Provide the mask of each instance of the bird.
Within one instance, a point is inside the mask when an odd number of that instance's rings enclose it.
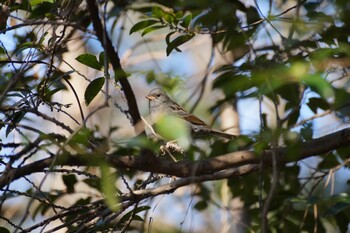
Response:
[[[196,134],[208,134],[232,140],[238,137],[238,135],[234,135],[214,130],[210,127],[201,119],[194,115],[189,113],[185,110],[178,104],[169,97],[163,89],[159,88],[153,88],[146,97],[149,101],[149,109],[151,117],[153,118],[158,115],[163,114],[161,115],[169,114],[180,118],[184,120],[189,124],[192,130]]]

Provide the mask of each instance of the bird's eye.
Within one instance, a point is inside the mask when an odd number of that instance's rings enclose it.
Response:
[[[155,95],[158,97],[160,97],[160,94]]]

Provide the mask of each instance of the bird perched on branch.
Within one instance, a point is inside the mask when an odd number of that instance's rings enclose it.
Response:
[[[145,97],[149,100],[149,108],[152,119],[153,118],[158,115],[165,115],[169,114],[180,118],[184,120],[189,124],[193,132],[199,134],[209,134],[221,137],[232,140],[239,136],[217,131],[212,129],[203,121],[194,115],[189,113],[185,110],[178,104],[171,99],[161,88],[156,88],[151,90],[149,94]]]

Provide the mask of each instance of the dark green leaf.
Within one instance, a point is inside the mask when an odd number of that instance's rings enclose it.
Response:
[[[67,192],[70,193],[74,193],[74,186],[77,182],[76,176],[74,174],[70,174],[68,175],[64,175],[63,174],[62,179],[67,189]]]
[[[138,207],[132,210],[127,213],[120,219],[120,223],[123,224],[128,221],[132,217],[130,216],[134,217],[131,219],[139,221],[143,221],[143,219],[139,216],[136,214],[141,212],[144,211],[148,210],[151,208],[148,206],[140,206],[142,207]]]
[[[115,74],[114,80],[115,78],[115,83],[119,82],[119,79],[122,78],[126,78],[130,76],[131,75],[127,73],[122,69],[116,69],[118,70],[114,70],[114,76]]]
[[[28,18],[31,19],[38,19],[43,18],[50,14],[51,11],[53,7],[53,4],[49,2],[45,2],[43,1],[42,3],[35,6],[31,12]]]
[[[5,50],[1,45],[0,47],[0,55],[3,54],[5,54]]]
[[[199,201],[194,205],[194,207],[195,209],[199,211],[201,211],[205,210],[208,206],[207,201],[203,200]]]
[[[52,206],[51,205],[44,202],[40,203],[43,204],[43,207],[41,211],[41,215],[44,216],[45,216],[46,213],[51,210]],[[49,195],[49,197],[50,203],[54,203],[55,201],[63,196],[63,193],[59,192],[57,194],[53,195]]]
[[[10,229],[9,231],[8,229],[4,227],[0,227],[0,233],[10,233]]]
[[[52,98],[52,96],[56,93],[65,89],[67,88],[64,86],[62,87],[55,88],[51,90],[47,89],[46,90],[43,96],[42,97],[45,102],[50,102]]]
[[[141,21],[137,23],[130,29],[130,33],[128,34],[131,34],[138,31],[143,30],[157,23],[161,23],[159,22],[161,21],[157,20],[147,19],[149,20]]]
[[[84,97],[87,105],[89,105],[91,102],[96,96],[99,92],[103,86],[105,81],[105,78],[103,77],[101,77],[94,80],[90,83],[85,91]]]
[[[177,50],[178,52],[182,52],[181,51],[178,47],[183,44],[185,43],[194,37],[194,34],[185,34],[187,35],[183,35],[179,36],[169,43],[168,42],[166,50],[167,56],[169,56],[173,49]]]
[[[103,65],[100,64],[95,55],[89,54],[82,54],[77,57],[76,58],[77,61],[87,66],[97,70],[101,70],[103,69]]]
[[[87,210],[86,206],[84,209],[84,206],[88,205],[91,201],[91,197],[87,197],[86,199],[82,198],[76,201],[72,206],[72,207],[75,206],[83,207],[76,210],[78,211],[74,211],[69,215],[67,215],[67,217],[65,219],[66,222],[69,222],[75,219],[76,219],[76,217],[84,213],[85,215]]]
[[[288,124],[288,126],[291,126],[297,123],[298,120],[300,115],[300,109],[298,109],[294,111],[289,115]]]
[[[83,182],[87,184],[89,186],[95,189],[100,191],[101,187],[100,180],[98,179],[86,178],[88,179],[84,179]]]
[[[218,88],[222,89],[226,97],[229,98],[235,96],[236,93],[239,92],[248,90],[253,87],[253,84],[249,76],[236,74],[232,72],[226,72],[219,75],[215,80],[213,86],[214,88]]]
[[[257,10],[257,8],[253,7],[248,7],[247,10],[247,21],[248,25],[251,24],[256,23],[259,19],[260,21],[260,15]]]
[[[319,163],[317,167],[320,169],[324,169],[324,170],[328,169],[327,170],[335,167],[339,165],[340,163],[337,158],[333,153],[326,155],[326,157]]]
[[[275,93],[279,95],[286,100],[287,100],[290,105],[289,104],[289,108],[299,107],[300,97],[300,85],[296,83],[292,83],[284,85],[283,85],[275,90]]]
[[[39,44],[37,44],[34,42],[25,42],[21,44],[20,45],[16,50],[16,53],[17,55],[21,52],[26,49],[35,49],[42,50],[43,46]]]
[[[72,206],[83,206],[89,204],[91,201],[91,197],[86,197],[88,198],[82,198],[76,201],[74,205]]]
[[[21,122],[24,117],[26,113],[27,112],[22,111],[18,111],[9,116],[5,121],[11,123],[7,125],[6,132],[6,137],[8,136],[11,131],[17,127],[17,124]]]
[[[105,53],[103,50],[99,55],[99,64],[104,67],[105,63],[104,65],[105,59]]]
[[[312,140],[313,138],[313,127],[312,123],[306,123],[308,124],[304,124],[300,131],[300,134],[304,140]]]
[[[165,41],[168,46],[171,42],[170,41],[170,37],[175,33],[177,32],[175,31],[168,33],[165,38]]]
[[[349,149],[346,147],[342,148],[338,148],[336,151],[338,156],[340,156],[341,159],[346,160],[349,156]],[[347,166],[349,166],[348,164]]]
[[[346,90],[342,88],[336,89],[338,88],[334,88],[335,94],[335,101],[332,107],[338,112],[336,112],[338,117],[342,117],[346,119],[349,118],[350,114],[350,107],[349,109],[350,103],[350,93]]]
[[[308,104],[307,104],[312,111],[316,114],[317,113],[317,109],[319,108],[325,110],[329,109],[330,107],[330,106],[324,99],[320,98],[313,97],[309,99]]]
[[[350,208],[350,203],[346,203],[341,202],[337,203],[333,206],[325,211],[324,215],[322,216],[330,216],[338,214],[340,212]]]

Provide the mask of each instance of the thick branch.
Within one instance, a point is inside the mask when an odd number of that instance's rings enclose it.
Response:
[[[121,197],[121,201],[132,200],[136,200],[140,201],[149,197],[154,197],[158,195],[164,194],[168,194],[173,192],[177,189],[191,184],[214,180],[218,180],[245,175],[245,174],[257,171],[259,169],[259,165],[245,165],[247,166],[242,166],[236,169],[230,169],[212,174],[203,175],[199,176],[182,178],[160,186],[159,187],[143,189],[134,191],[126,194]]]
[[[141,119],[136,100],[130,84],[127,79],[127,75],[124,71],[121,66],[120,60],[109,37],[105,32],[102,25],[100,17],[99,18],[98,8],[95,0],[87,0],[88,7],[90,14],[90,16],[96,35],[101,43],[113,67],[116,76],[118,76],[118,80],[120,83],[125,94],[126,99],[128,104],[130,114],[134,124],[136,133],[143,131],[143,129],[137,129],[143,125],[137,123],[142,121]]]
[[[62,154],[57,157],[56,165],[83,166],[95,166],[99,163],[91,163],[92,160],[99,159],[106,159],[113,167],[121,169],[128,169],[145,171],[159,173],[181,177],[193,177],[211,174],[222,171],[226,169],[239,167],[243,165],[252,164],[259,164],[262,158],[264,166],[270,166],[272,159],[272,150],[266,150],[260,157],[251,151],[239,151],[215,157],[210,159],[198,161],[185,161],[175,162],[166,160],[152,156],[120,156],[113,154],[107,155],[103,158],[98,157],[102,155],[91,156],[93,155],[83,155],[75,156],[68,154]],[[276,154],[278,155],[280,164],[284,164],[301,160],[305,158],[322,154],[338,148],[350,146],[350,128],[342,130],[308,142],[304,142],[294,146],[282,147],[276,149]],[[52,164],[55,158],[46,158],[18,168],[10,168],[1,175],[0,180],[0,188],[1,188],[20,178],[37,172],[41,172]]]

